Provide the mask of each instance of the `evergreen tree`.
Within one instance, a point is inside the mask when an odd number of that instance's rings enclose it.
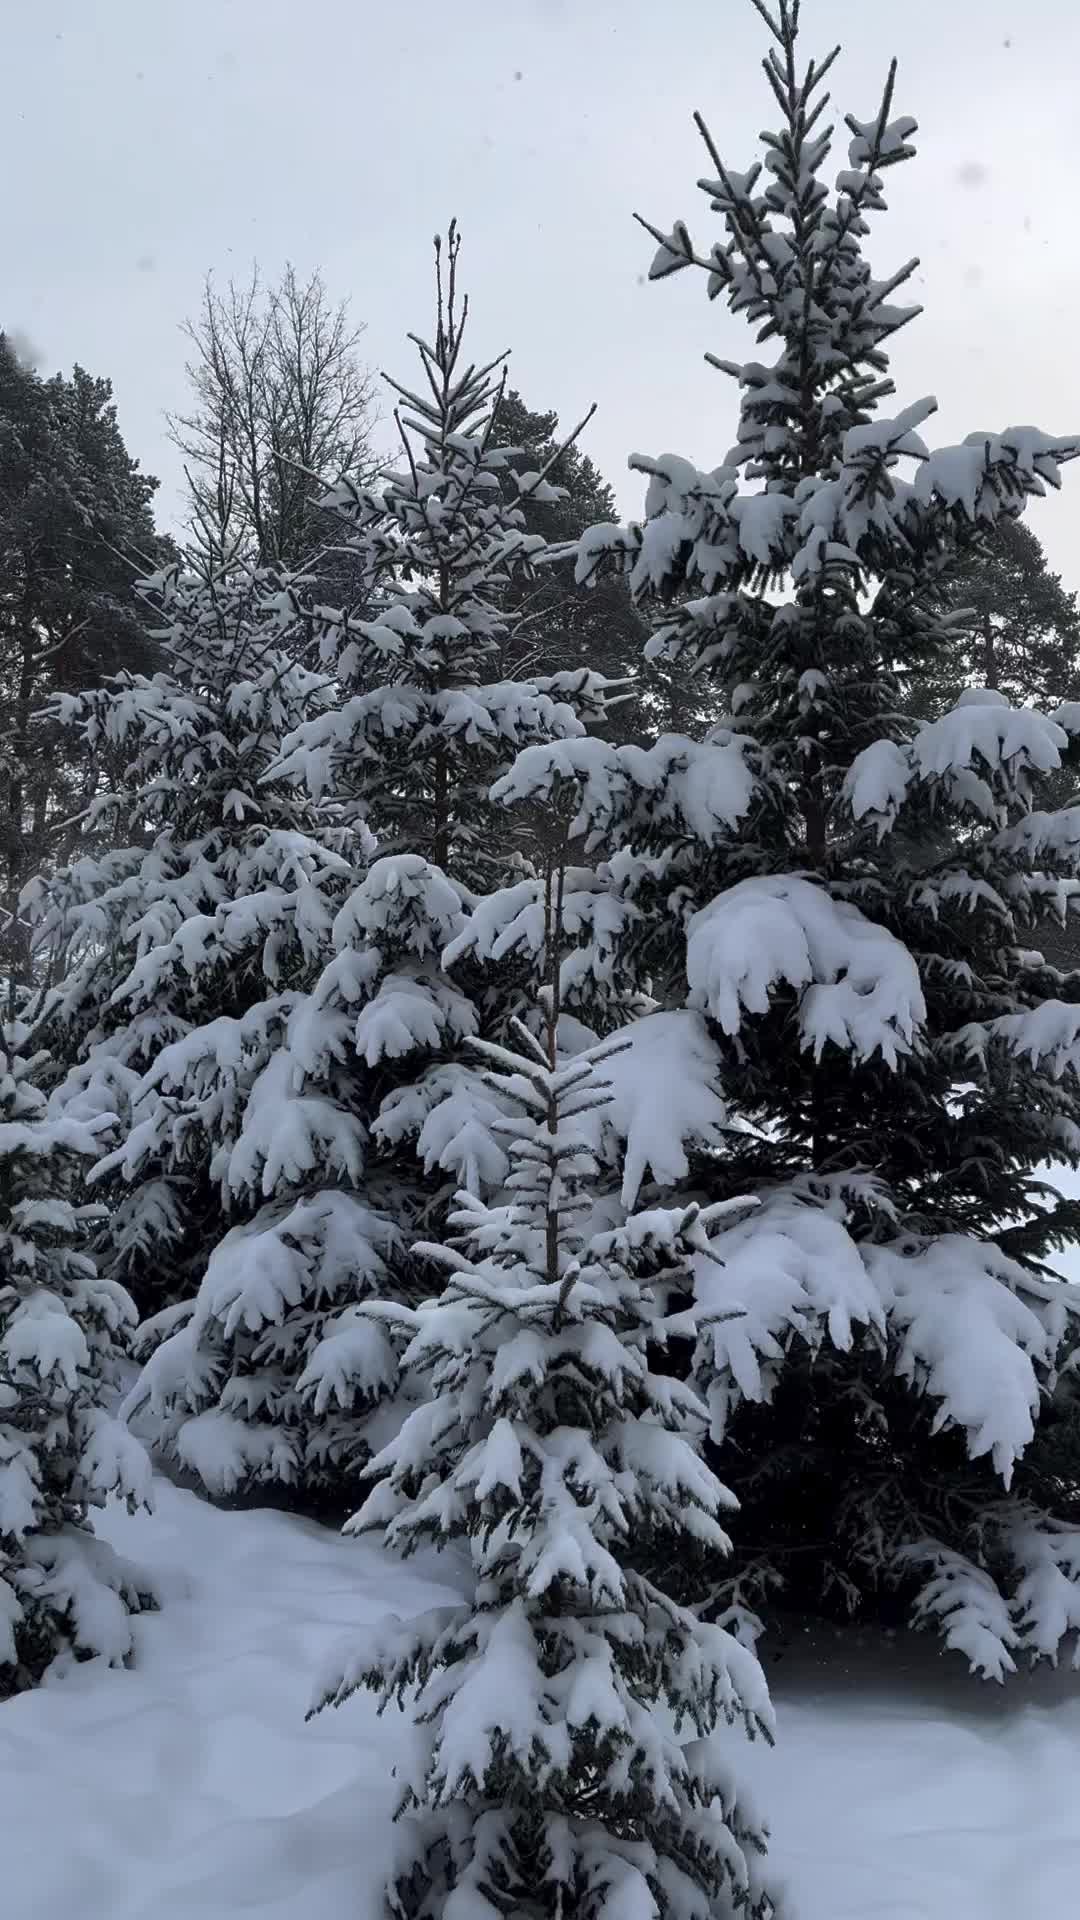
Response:
[[[543,682],[485,682],[482,670],[497,659],[507,629],[496,600],[510,569],[531,559],[542,545],[499,489],[507,457],[489,444],[501,374],[462,361],[465,310],[457,292],[457,236],[453,233],[440,273],[436,343],[419,346],[431,397],[409,396],[401,421],[408,465],[375,488],[344,482],[332,498],[350,526],[366,616],[309,605],[304,582],[282,590],[280,616],[314,634],[326,669],[325,691],[265,765],[259,792],[294,796],[297,810],[378,837],[378,856],[353,873],[330,914],[311,915],[297,980],[258,992],[238,1019],[204,991],[202,1016],[166,1048],[138,1091],[148,1110],[111,1164],[137,1178],[163,1160],[183,1172],[187,1155],[209,1169],[229,1231],[208,1257],[191,1312],[169,1320],[131,1405],[147,1403],[161,1438],[217,1492],[286,1484],[304,1501],[332,1499],[365,1457],[366,1402],[393,1379],[389,1356],[361,1394],[348,1385],[356,1305],[371,1291],[404,1298],[418,1285],[407,1252],[420,1220],[437,1217],[462,1177],[490,1191],[505,1178],[506,1156],[493,1131],[498,1105],[462,1052],[466,1039],[506,1018],[499,1004],[521,989],[515,974],[504,989],[468,960],[454,979],[442,957],[462,929],[473,884],[497,865],[486,785],[523,742],[585,731],[573,704],[602,713],[604,679],[585,670]],[[132,1006],[158,1007],[165,967],[186,977],[207,937],[197,916],[141,962]],[[521,489],[528,495],[547,485],[537,473]],[[250,901],[224,911],[251,919]]]
[[[547,991],[542,1039],[518,1023],[516,1052],[478,1041],[491,1089],[506,1112],[510,1204],[491,1208],[474,1194],[459,1194],[451,1241],[422,1251],[450,1274],[443,1294],[412,1313],[373,1304],[367,1311],[372,1337],[381,1342],[388,1317],[404,1347],[400,1381],[415,1409],[367,1470],[377,1484],[350,1526],[405,1558],[422,1546],[466,1542],[476,1583],[474,1596],[406,1622],[390,1620],[326,1676],[317,1705],[339,1704],[360,1686],[411,1706],[415,1743],[401,1782],[402,1827],[388,1891],[390,1910],[404,1920],[458,1911],[474,1914],[717,1916],[774,1912],[759,1869],[765,1833],[733,1780],[723,1722],[769,1729],[768,1691],[754,1657],[721,1627],[705,1625],[637,1566],[643,1546],[674,1562],[684,1542],[727,1552],[720,1516],[732,1500],[698,1454],[707,1414],[694,1392],[654,1372],[650,1356],[668,1337],[667,1301],[706,1226],[694,1205],[630,1216],[616,1231],[590,1231],[592,1157],[584,1124],[605,1097],[595,1069],[603,1054],[560,1063],[558,992]]]
[[[911,688],[916,711],[933,719],[954,703],[965,688],[979,686],[1002,692],[1012,704],[1051,705],[1080,697],[1080,616],[1075,595],[1064,590],[1060,577],[1049,570],[1041,543],[1024,522],[1006,517],[994,525],[983,546],[962,557],[942,582],[949,602],[972,616],[957,633],[953,658],[941,662],[943,673]]]
[[[274,577],[207,563],[174,564],[143,584],[165,665],[151,676],[123,672],[97,691],[55,697],[50,717],[95,759],[105,748],[115,781],[93,800],[81,826],[85,852],[27,890],[26,908],[37,929],[39,962],[54,978],[48,1028],[68,1071],[53,1104],[70,1115],[112,1115],[120,1137],[94,1173],[107,1213],[97,1249],[104,1271],[129,1283],[143,1313],[190,1298],[241,1189],[260,1195],[260,1171],[270,1147],[252,1141],[256,1088],[264,1104],[257,1125],[269,1133],[273,1120],[263,1073],[303,1002],[301,987],[323,958],[333,919],[368,843],[333,810],[312,807],[287,784],[264,778],[284,732],[328,695],[325,676],[298,666],[281,642],[281,617],[291,619],[292,598]],[[275,1087],[283,1144],[302,1081]]]
[[[132,1508],[149,1502],[150,1466],[142,1448],[106,1406],[110,1393],[118,1390],[118,1366],[136,1317],[133,1303],[121,1287],[98,1274],[86,1247],[93,1210],[77,1204],[80,1163],[99,1152],[98,1132],[86,1123],[51,1116],[39,1084],[47,1063],[24,1022],[8,1021],[0,1034],[0,1696],[34,1685],[57,1658],[103,1656],[113,1664],[126,1660],[131,1650],[130,1613],[153,1601],[147,1580],[93,1536],[87,1512],[118,1492]]]
[[[1030,938],[1049,910],[1063,918],[1076,901],[1080,818],[1036,807],[1040,786],[1073,750],[1078,708],[1012,708],[999,690],[970,690],[942,717],[922,725],[906,711],[906,689],[955,658],[957,617],[942,605],[944,580],[1080,453],[1080,440],[1019,427],[931,453],[920,436],[929,400],[887,418],[889,339],[915,315],[896,298],[913,265],[875,280],[862,250],[888,169],[910,158],[915,122],[893,116],[894,71],[871,119],[848,118],[850,153],[832,194],[822,177],[831,147],[822,83],[836,56],[799,67],[797,0],[755,1],[772,41],[764,69],[782,121],[749,171],[729,169],[700,118],[710,168],[702,186],[724,232],[702,250],[681,221],[657,239],[652,278],[694,267],[775,346],[772,362],[717,363],[741,389],[736,447],[712,472],[672,456],[632,462],[649,475],[644,525],[587,532],[578,559],[583,581],[613,560],[642,604],[659,602],[650,649],[712,675],[727,717],[697,744],[660,742],[645,756],[595,740],[527,750],[495,794],[535,803],[569,785],[599,853],[624,956],[664,1007],[698,1010],[723,1060],[732,1127],[724,1153],[697,1153],[664,1203],[753,1191],[761,1205],[725,1237],[721,1262],[695,1262],[697,1302],[718,1318],[692,1357],[693,1378],[710,1399],[713,1443],[742,1506],[737,1555],[717,1590],[743,1607],[780,1586],[795,1607],[875,1607],[889,1588],[983,1672],[1001,1678],[1021,1655],[1051,1656],[1080,1623],[1080,1534],[1051,1499],[1032,1436],[1078,1343],[1073,1291],[1057,1282],[1046,1258],[1080,1226],[1078,1207],[1049,1195],[1039,1170],[1048,1159],[1080,1165],[1080,1016]]]
[[[140,619],[133,585],[138,570],[155,565],[165,550],[154,532],[150,503],[157,484],[126,453],[108,383],[76,367],[70,380],[58,374],[46,382],[20,360],[7,336],[0,332],[0,695],[6,715],[0,744],[3,824],[0,828],[2,961],[9,982],[26,981],[29,968],[25,930],[15,910],[19,889],[56,850],[57,837],[92,792],[90,771],[73,738],[34,717],[50,693],[92,685],[121,666],[146,667],[154,651]]]
[[[42,885],[36,905],[42,929],[67,955],[50,1016],[76,1060],[53,1099],[58,1112],[111,1115],[120,1138],[93,1170],[94,1189],[109,1201],[99,1252],[111,1271],[128,1275],[149,1318],[138,1336],[146,1364],[125,1405],[126,1416],[141,1415],[159,1446],[220,1496],[258,1485],[320,1499],[347,1478],[359,1446],[353,1423],[300,1393],[299,1382],[317,1349],[330,1377],[345,1309],[372,1287],[394,1291],[385,1266],[399,1243],[367,1170],[364,1105],[346,1020],[310,996],[332,947],[332,931],[372,847],[365,829],[334,802],[315,804],[270,770],[286,729],[333,697],[333,684],[295,661],[296,582],[218,564],[212,541],[201,568],[173,568],[145,585],[171,669],[147,680],[129,676],[62,706],[65,722],[124,747],[122,788],[96,800],[87,829],[120,814],[127,845],[77,862]]]
[[[548,566],[508,581],[502,604],[515,615],[511,631],[510,655],[515,672],[537,669],[546,673],[591,667],[618,681],[639,678],[647,627],[620,577],[611,574],[599,580],[595,594],[577,594],[565,567]],[[524,500],[525,526],[553,549],[572,547],[589,526],[615,519],[615,500],[611,489],[588,456],[574,444],[561,444],[556,413],[532,411],[514,389],[503,392],[493,422],[494,444],[511,450],[503,487],[507,499],[518,499],[517,476],[543,471],[559,497]],[[613,723],[621,738],[646,728],[644,716],[621,701]]]
[[[495,678],[512,642],[516,583],[533,581],[546,547],[541,533],[527,531],[526,513],[560,497],[547,472],[566,452],[555,447],[541,467],[517,471],[509,448],[497,444],[495,426],[505,399],[505,365],[468,363],[464,351],[468,304],[458,286],[459,235],[452,225],[446,249],[436,242],[437,308],[433,343],[414,337],[423,376],[420,393],[390,382],[401,403],[395,415],[406,458],[374,488],[344,482],[328,499],[344,520],[364,580],[367,618],[322,608],[317,619],[321,659],[339,677],[343,696],[333,710],[300,726],[285,744],[279,770],[360,813],[378,837],[379,854],[334,928],[337,951],[316,991],[317,1002],[350,1017],[358,1051],[368,1070],[370,1125],[398,1187],[395,1213],[406,1225],[444,1204],[464,1180],[491,1192],[505,1174],[505,1157],[490,1131],[495,1111],[462,1047],[477,1032],[492,1033],[529,994],[527,964],[494,981],[487,966],[443,965],[480,890],[505,877],[508,864],[527,881],[535,834],[522,832],[517,850],[507,840],[506,814],[487,799],[490,782],[528,742],[579,737],[606,712],[606,677],[584,666],[526,679]]]

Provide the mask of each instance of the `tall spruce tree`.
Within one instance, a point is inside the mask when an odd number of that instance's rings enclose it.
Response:
[[[1080,1164],[1080,1015],[1031,938],[1047,911],[1064,918],[1079,899],[1080,813],[1038,810],[1039,787],[1073,751],[1080,709],[1011,708],[1001,691],[971,689],[942,717],[922,725],[905,713],[906,688],[953,657],[958,619],[942,606],[945,572],[1051,484],[1080,441],[1016,427],[931,453],[919,434],[932,400],[888,417],[888,342],[917,312],[896,298],[914,264],[875,279],[862,251],[872,217],[884,211],[884,171],[910,158],[915,122],[894,115],[892,69],[878,113],[849,119],[848,162],[829,191],[825,77],[836,56],[800,65],[798,0],[754,1],[771,41],[763,69],[781,121],[748,171],[730,169],[699,116],[709,167],[701,186],[723,232],[700,248],[684,223],[656,230],[652,278],[694,268],[774,346],[770,361],[714,362],[739,385],[735,449],[711,472],[674,457],[631,462],[649,476],[644,525],[591,530],[579,547],[582,581],[614,561],[643,605],[659,601],[649,650],[711,674],[728,715],[702,742],[658,743],[648,757],[591,740],[528,750],[496,794],[534,802],[569,786],[599,854],[625,949],[663,1006],[697,1009],[721,1054],[733,1128],[723,1153],[698,1154],[666,1201],[754,1192],[761,1205],[694,1274],[699,1305],[721,1314],[692,1356],[692,1376],[709,1397],[723,1473],[742,1501],[735,1563],[717,1589],[743,1604],[778,1587],[794,1607],[878,1608],[884,1589],[998,1679],[1022,1656],[1052,1656],[1080,1624],[1080,1531],[1064,1523],[1032,1437],[1080,1340],[1072,1289],[1057,1282],[1047,1256],[1080,1227],[1080,1210],[1049,1192],[1040,1172],[1047,1159]],[[655,797],[661,761],[693,798],[676,823]]]
[[[192,1312],[154,1354],[135,1398],[147,1402],[167,1441],[216,1488],[284,1482],[320,1496],[347,1481],[364,1454],[368,1401],[393,1376],[387,1355],[377,1378],[352,1381],[355,1305],[370,1291],[405,1297],[425,1283],[407,1261],[411,1238],[441,1221],[459,1183],[492,1193],[506,1176],[506,1153],[494,1129],[500,1109],[464,1046],[476,1033],[498,1033],[530,984],[529,955],[497,976],[465,950],[453,975],[443,962],[486,878],[506,867],[505,815],[487,801],[487,785],[525,743],[586,732],[583,717],[604,713],[605,678],[586,669],[530,680],[485,679],[498,664],[508,629],[501,598],[515,568],[533,565],[544,544],[502,492],[509,454],[493,445],[493,418],[503,384],[502,361],[480,368],[464,360],[466,305],[457,286],[459,237],[438,249],[435,340],[417,341],[426,392],[398,391],[405,464],[373,486],[344,481],[325,504],[341,514],[361,587],[362,611],[309,606],[303,586],[286,591],[281,607],[313,636],[332,696],[297,723],[263,773],[266,793],[295,791],[296,806],[374,833],[377,854],[354,878],[320,936],[303,992],[284,1023],[272,998],[244,1015],[239,1028],[213,1014],[169,1048],[154,1068],[150,1118],[114,1160],[131,1168],[144,1144],[195,1138],[225,1187],[263,1195],[264,1209],[243,1215],[209,1260]],[[554,491],[541,468],[513,486],[523,500]],[[290,1109],[307,1127],[300,1152],[285,1151]],[[181,924],[172,943],[182,965],[199,937]],[[332,1129],[320,1142],[311,1131],[320,1115]],[[147,1005],[158,990],[144,962]],[[354,1201],[343,1222],[343,1188]],[[358,1184],[369,1208],[360,1218]]]
[[[95,1210],[79,1203],[81,1163],[100,1152],[99,1130],[85,1122],[51,1116],[39,1079],[47,1078],[47,1061],[27,1023],[15,1019],[0,1028],[0,1697],[35,1684],[58,1659],[101,1656],[118,1665],[128,1658],[132,1644],[129,1615],[154,1600],[151,1583],[94,1536],[87,1513],[117,1493],[132,1507],[149,1503],[150,1464],[142,1448],[107,1404],[119,1392],[119,1368],[135,1319],[135,1308],[122,1287],[98,1274],[87,1247]]]
[[[391,381],[405,462],[373,489],[345,482],[330,495],[365,574],[368,619],[322,608],[318,619],[320,656],[341,681],[343,697],[334,710],[298,728],[282,753],[281,771],[359,811],[378,838],[379,855],[334,930],[338,951],[317,991],[320,1002],[351,1014],[357,1048],[371,1075],[372,1133],[399,1172],[402,1218],[414,1220],[449,1199],[464,1179],[490,1192],[505,1173],[505,1158],[490,1134],[493,1106],[461,1048],[470,1036],[495,1030],[531,989],[527,964],[496,983],[487,968],[446,970],[441,959],[481,891],[514,868],[526,879],[536,835],[522,831],[519,848],[507,844],[506,814],[487,799],[490,784],[524,745],[552,738],[579,738],[605,714],[607,681],[587,665],[523,679],[499,677],[515,625],[514,605],[545,554],[544,535],[527,527],[528,512],[562,498],[548,474],[567,449],[552,447],[544,463],[524,470],[495,432],[507,385],[504,358],[479,366],[464,354],[468,307],[457,280],[461,238],[452,223],[446,245],[436,241],[436,323],[432,342],[411,335],[420,360],[420,392]]]
[[[361,1686],[410,1706],[416,1740],[400,1781],[402,1826],[388,1889],[389,1909],[403,1920],[434,1920],[443,1913],[613,1916],[636,1912],[698,1920],[775,1911],[760,1870],[765,1832],[735,1782],[724,1721],[768,1731],[771,1718],[765,1681],[753,1656],[721,1626],[705,1624],[639,1567],[643,1547],[671,1566],[685,1546],[728,1552],[720,1517],[733,1502],[699,1454],[707,1410],[692,1390],[654,1372],[651,1358],[668,1339],[670,1299],[707,1227],[695,1205],[628,1216],[614,1232],[591,1228],[596,1175],[588,1124],[604,1101],[603,1050],[564,1062],[559,1027],[559,874],[549,869],[547,903],[554,961],[540,1036],[518,1023],[515,1051],[477,1041],[508,1145],[507,1205],[490,1208],[476,1194],[460,1193],[449,1241],[419,1250],[450,1275],[442,1295],[413,1312],[373,1304],[364,1315],[381,1350],[388,1319],[403,1350],[400,1385],[415,1408],[367,1471],[377,1484],[347,1530],[377,1535],[394,1554],[464,1542],[475,1578],[475,1595],[404,1623],[392,1618],[327,1673],[314,1708],[340,1703]]]

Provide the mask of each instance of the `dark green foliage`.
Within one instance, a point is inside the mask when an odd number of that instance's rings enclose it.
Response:
[[[914,709],[931,717],[953,704],[965,686],[982,686],[1000,691],[1014,704],[1031,703],[1045,707],[1080,697],[1080,614],[1075,595],[1064,588],[1060,576],[1050,571],[1040,540],[1023,521],[1006,518],[987,535],[983,549],[969,554],[942,579],[946,600],[952,607],[971,610],[970,626],[957,635],[954,649],[911,688]]]
[[[587,593],[576,593],[567,559],[538,570],[531,580],[515,579],[504,592],[506,611],[519,621],[506,655],[506,672],[545,674],[589,668],[628,683],[625,696],[599,731],[619,740],[649,740],[662,731],[685,733],[715,717],[716,702],[706,680],[691,683],[662,660],[645,658],[648,624],[619,577],[609,572],[595,579]],[[509,389],[500,401],[495,421],[494,444],[521,448],[523,457],[513,462],[518,471],[539,470],[556,455],[547,477],[553,486],[566,490],[564,499],[526,501],[524,509],[527,530],[541,535],[555,551],[572,551],[587,528],[615,521],[617,509],[612,487],[576,443],[563,448],[557,413],[530,409],[516,389]],[[516,498],[516,490],[506,483],[507,498]]]
[[[1000,1680],[1021,1655],[1049,1658],[1080,1624],[1080,1546],[1034,1436],[1077,1352],[1076,1292],[1051,1278],[1055,1248],[1077,1235],[1077,1203],[1047,1204],[1045,1163],[1080,1164],[1080,1010],[1076,988],[1039,951],[1048,914],[1068,921],[1080,896],[1080,808],[1058,809],[1080,733],[1080,704],[1066,705],[1077,611],[1045,570],[1019,516],[1080,452],[1077,438],[1013,426],[935,451],[922,436],[936,402],[892,403],[890,341],[920,310],[900,303],[915,262],[874,270],[864,249],[894,167],[912,158],[915,121],[895,114],[893,69],[876,115],[847,117],[848,157],[833,156],[824,79],[836,58],[804,59],[797,0],[754,0],[769,32],[765,74],[778,115],[752,166],[733,168],[703,122],[707,237],[651,225],[654,280],[688,269],[754,329],[753,358],[713,363],[738,385],[737,444],[721,463],[701,466],[671,454],[634,460],[649,479],[643,524],[594,530],[581,543],[577,574],[586,583],[614,561],[653,620],[650,652],[710,680],[724,721],[681,758],[695,798],[676,833],[657,761],[536,761],[515,782],[521,798],[573,780],[605,854],[629,955],[661,1005],[699,1009],[715,1044],[738,1133],[678,1191],[711,1200],[750,1194],[759,1206],[694,1277],[697,1302],[719,1329],[689,1363],[712,1402],[720,1468],[744,1502],[717,1605],[754,1610],[782,1581],[796,1606],[878,1609],[897,1587],[979,1670]]]
[[[146,670],[154,664],[155,648],[145,633],[133,589],[135,575],[163,559],[166,549],[154,530],[151,503],[157,483],[126,453],[108,383],[76,367],[70,379],[58,374],[45,381],[20,361],[9,339],[0,332],[0,696],[4,717],[0,748],[0,783],[3,793],[0,842],[8,976],[26,972],[25,940],[10,918],[20,887],[55,851],[62,826],[89,798],[90,762],[52,725],[34,723],[36,711],[51,693],[86,688],[118,669]]]
[[[621,580],[608,575],[591,594],[576,593],[567,564],[540,568],[530,579],[518,577],[507,584],[502,599],[512,618],[512,637],[507,645],[505,670],[508,675],[543,674],[592,668],[614,678],[640,679],[647,626]],[[511,463],[517,472],[541,470],[557,454],[547,476],[551,487],[565,490],[563,499],[526,501],[523,509],[526,529],[556,547],[576,541],[589,526],[616,518],[614,494],[589,457],[575,443],[559,452],[561,436],[555,410],[541,412],[530,409],[516,390],[508,389],[500,399],[494,423],[493,445],[522,448],[522,457]],[[643,727],[640,685],[634,702],[621,705],[613,728],[621,738]],[[507,499],[517,501],[518,488],[507,478],[503,487]]]

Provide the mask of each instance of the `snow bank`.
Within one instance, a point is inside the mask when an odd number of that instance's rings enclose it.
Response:
[[[366,1698],[304,1725],[314,1677],[335,1642],[391,1610],[410,1613],[440,1598],[431,1582],[380,1559],[374,1550],[304,1521],[266,1511],[224,1513],[164,1481],[156,1482],[157,1512],[133,1518],[111,1509],[98,1524],[122,1551],[160,1571],[172,1593],[163,1612],[135,1620],[138,1668],[118,1673],[89,1662],[41,1690],[0,1705],[0,1794],[4,1833],[4,1911],[21,1920],[234,1920],[238,1912],[262,1920],[367,1920],[381,1913],[380,1879],[394,1798],[390,1774],[396,1729],[379,1722]]]
[[[405,1614],[449,1597],[425,1572],[390,1566],[372,1549],[301,1521],[265,1511],[224,1513],[161,1481],[155,1515],[107,1513],[99,1523],[121,1552],[150,1564],[173,1591],[165,1612],[135,1620],[139,1668],[115,1672],[92,1663],[0,1707],[0,1789],[5,1841],[4,1910],[25,1920],[299,1920],[377,1920],[394,1794],[389,1777],[401,1729],[389,1715],[380,1723],[364,1697],[304,1725],[312,1683],[333,1644],[390,1610]],[[739,1761],[773,1816],[775,1865],[798,1895],[794,1920],[1052,1920],[1072,1910],[1080,1862],[1080,1678],[1043,1673],[1000,1690],[967,1679],[960,1663],[923,1642],[845,1638],[800,1644],[770,1667],[779,1716],[779,1746],[747,1745]]]
[[[840,1635],[795,1649],[769,1668],[779,1721],[776,1750],[755,1745],[741,1767],[772,1819],[774,1862],[794,1895],[797,1920],[1044,1920],[1074,1910],[1080,1855],[1080,1677],[1044,1670],[1012,1679],[1004,1690],[970,1678],[960,1661],[918,1638]]]

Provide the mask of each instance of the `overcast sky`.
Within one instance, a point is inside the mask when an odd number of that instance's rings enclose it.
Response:
[[[640,510],[640,484],[625,472],[628,451],[675,451],[714,466],[732,443],[733,388],[702,363],[704,349],[746,358],[752,335],[707,301],[700,275],[645,285],[652,244],[630,218],[636,208],[663,226],[682,216],[704,241],[718,228],[693,184],[704,166],[690,115],[700,106],[728,163],[741,168],[753,157],[755,131],[776,121],[759,67],[764,28],[745,0],[253,0],[10,0],[4,10],[5,105],[0,133],[5,193],[0,325],[29,335],[44,371],[81,363],[112,378],[128,447],[163,480],[162,517],[176,519],[180,479],[161,416],[184,399],[182,317],[196,308],[205,271],[246,276],[256,255],[265,272],[321,266],[332,294],[350,297],[372,364],[410,374],[406,329],[426,330],[431,306],[430,235],[456,213],[463,229],[476,355],[513,347],[512,379],[533,406],[555,406],[568,423],[595,400],[600,408],[584,443],[617,488],[624,512]],[[880,218],[872,259],[881,276],[918,252],[916,294],[928,311],[899,341],[894,363],[901,403],[933,391],[942,406],[928,433],[938,441],[1016,423],[1080,432],[1080,152],[1075,135],[1080,39],[1079,0],[803,0],[807,50],[846,43],[832,82],[836,107],[866,120],[875,111],[888,55],[901,59],[895,109],[918,117],[920,158],[889,178],[890,215]],[[1080,462],[1059,497],[1032,520],[1069,584],[1080,589]]]

